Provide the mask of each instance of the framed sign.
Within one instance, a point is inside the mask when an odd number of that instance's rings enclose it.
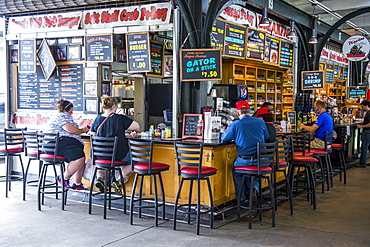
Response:
[[[81,46],[68,46],[67,59],[67,60],[71,61],[72,60],[81,60]]]
[[[182,81],[202,81],[221,80],[221,49],[182,49],[181,52],[180,66],[181,78]]]
[[[71,39],[70,44],[73,45],[82,45],[83,43],[83,38],[82,36],[80,37],[71,37]]]
[[[324,71],[303,71],[301,72],[302,84],[302,90],[312,90],[319,89],[324,87]]]
[[[296,124],[296,112],[294,111],[288,111],[287,113],[286,111],[287,119],[290,123],[290,124],[295,126]]]
[[[12,49],[10,52],[11,56],[10,59],[11,63],[18,63],[18,50],[16,49]]]
[[[111,94],[111,84],[109,83],[102,83],[101,85],[101,89],[102,95],[106,95],[110,96]]]
[[[97,82],[84,82],[84,97],[97,97],[98,95],[97,86]]]
[[[98,68],[96,67],[85,67],[84,70],[84,80],[87,81],[98,81]]]
[[[113,41],[112,34],[107,34],[105,35],[104,35],[85,36],[86,58],[87,63],[88,62],[113,62]]]
[[[213,48],[220,49],[222,50],[224,46],[225,25],[225,22],[219,19],[216,19],[212,27],[211,38],[211,47]]]
[[[149,72],[148,71],[147,76],[158,77],[163,78],[164,74],[163,64],[164,56],[164,44],[160,42],[152,41],[150,41],[150,48],[151,68],[151,72]]]
[[[246,58],[251,59],[262,61],[264,60],[265,56],[265,33],[261,31],[256,29],[248,28],[247,33],[248,31],[247,40],[247,45]]]
[[[119,56],[118,61],[121,62],[127,62],[127,58],[126,49],[124,48],[118,48],[119,53],[118,56]]]
[[[99,99],[97,98],[84,98],[84,103],[83,110],[84,108],[83,112],[89,114],[98,114],[99,112]]]
[[[265,44],[264,61],[270,63],[275,64],[273,65],[278,65],[280,56],[279,54],[280,50],[280,39],[277,38],[273,36],[269,35],[266,34],[265,40]]]
[[[245,52],[245,43],[246,27],[226,22],[225,21],[224,47],[223,51],[223,55],[238,58],[244,58]]]
[[[40,46],[39,50],[38,50],[37,54],[42,71],[47,81],[51,77],[56,67],[56,63],[54,59],[53,55],[47,42],[46,39],[44,39]]]
[[[65,46],[57,46],[59,47],[55,47],[55,54],[54,56],[56,61],[66,61],[67,59],[67,47]]]
[[[184,113],[183,118],[182,137],[191,137],[202,138],[203,136],[203,125],[202,114],[185,114]]]
[[[128,64],[127,68],[129,73],[142,72],[150,72],[151,70],[150,48],[149,39],[149,32],[143,33],[135,33],[127,34],[126,37],[127,64]]]
[[[357,86],[353,87],[349,87],[349,98],[356,98],[356,99],[360,97],[364,99],[366,98],[367,87],[365,86]]]
[[[280,66],[283,67],[288,68],[292,68],[293,66],[293,58],[294,48],[294,44],[290,42],[288,42],[281,40],[280,53]]]
[[[165,55],[164,58],[165,69],[165,73],[164,76],[167,77],[171,77],[173,74],[173,56],[171,55]]]
[[[333,83],[334,75],[334,65],[332,64],[326,64],[325,73],[326,71],[325,82],[327,83],[331,83],[329,84]]]
[[[36,43],[34,39],[30,40],[19,40],[19,48],[18,52],[19,52],[18,56],[19,66],[19,73],[35,73],[36,71]]]
[[[102,76],[101,81],[104,82],[111,82],[112,78],[111,80],[112,76],[111,65],[101,65],[101,70],[102,70],[101,74]]]

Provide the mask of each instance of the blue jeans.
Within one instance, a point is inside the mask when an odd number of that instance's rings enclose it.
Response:
[[[236,194],[236,198],[238,198],[239,194],[239,190],[241,186],[243,174],[237,173],[235,173],[235,169],[232,170],[233,175],[235,190]],[[243,166],[256,166],[257,164],[257,160],[246,160],[239,157],[238,156],[234,162],[234,167]],[[251,178],[246,178],[245,181],[244,185],[241,190],[241,200],[243,200],[247,199],[249,194],[250,188]],[[259,184],[261,179],[255,179],[254,181],[254,185],[253,187],[257,190],[259,190]]]
[[[370,141],[370,133],[362,133],[361,136],[361,142],[362,140],[361,147],[360,164],[360,165],[365,166],[366,166],[367,155],[368,149],[369,151]]]

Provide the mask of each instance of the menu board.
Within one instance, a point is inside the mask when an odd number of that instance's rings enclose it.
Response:
[[[333,68],[333,77],[336,79],[338,79],[340,75],[339,72],[340,74],[339,67],[338,65],[334,65]]]
[[[193,137],[202,138],[203,134],[203,127],[202,114],[184,114],[183,116],[183,120],[182,137]]]
[[[19,73],[18,76],[17,99],[17,109],[32,109],[53,110],[57,99],[64,98],[70,101],[74,104],[74,111],[83,111],[82,87],[83,79],[82,73],[83,69],[83,64],[74,64],[72,65],[58,65],[56,68],[56,72],[47,81],[44,76],[41,67],[37,66],[36,73]]]
[[[44,39],[37,53],[37,55],[41,68],[46,79],[47,80],[51,77],[56,67],[56,63],[54,59],[53,55],[50,49],[46,39]]]
[[[159,42],[154,41],[150,41],[151,67],[151,72],[148,72],[146,76],[161,77],[163,78],[164,72],[163,66],[164,66],[163,60],[164,56],[164,44]]]
[[[324,82],[329,83],[333,83],[334,75],[334,65],[330,64],[326,64],[326,70],[325,68],[326,74],[326,81]]]
[[[348,68],[343,68],[343,80],[347,80],[348,78]]]
[[[112,34],[106,34],[108,35],[103,35],[85,36],[86,57],[86,61],[89,62],[113,62],[113,43]]]
[[[265,40],[265,49],[264,58],[265,62],[271,63],[276,65],[279,64],[279,60],[280,44],[280,39],[274,37],[270,35],[266,35]]]
[[[150,72],[151,70],[150,50],[149,39],[149,33],[145,32],[146,33],[132,33],[126,35],[127,52],[127,56],[128,72],[132,73],[139,72]]]
[[[225,22],[222,21],[218,19],[216,19],[212,27],[211,38],[211,47],[213,48],[220,49],[222,50],[224,46],[225,26]]]
[[[349,87],[349,98],[358,98],[359,96],[363,98],[367,97],[366,96],[367,88],[366,86],[363,86],[359,87]]]
[[[302,71],[302,90],[313,90],[323,88],[324,71]]]
[[[292,43],[281,40],[280,59],[280,65],[281,67],[292,68],[293,66],[293,60],[294,44]]]
[[[200,81],[221,80],[221,50],[217,49],[182,49],[181,52],[180,68],[181,76],[181,81]]]
[[[246,27],[233,24],[226,22],[225,25],[225,30],[224,51],[224,55],[227,56],[239,58],[244,58],[245,50],[245,41]]]
[[[248,28],[247,45],[247,47],[246,58],[260,60],[264,60],[265,56],[265,33],[256,29]]]
[[[36,43],[34,39],[30,40],[19,40],[19,73],[24,73],[35,72],[36,70]]]
[[[294,111],[289,111],[285,114],[287,115],[287,120],[290,121],[291,126],[292,125],[296,125],[296,112]]]

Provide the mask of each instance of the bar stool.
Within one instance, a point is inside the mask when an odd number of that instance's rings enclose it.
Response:
[[[179,212],[186,215],[187,223],[190,224],[192,214],[196,215],[196,234],[199,235],[200,219],[200,214],[209,214],[210,229],[213,229],[213,208],[214,208],[212,191],[209,177],[217,173],[217,168],[202,166],[203,154],[203,144],[201,143],[192,144],[180,143],[175,142],[174,145],[177,163],[177,172],[181,179],[176,196],[174,208],[174,214],[173,229],[176,230],[177,216],[177,212]],[[201,200],[201,181],[203,180],[207,182],[209,197],[210,201],[208,206],[200,204]],[[179,199],[184,182],[188,180],[190,184],[187,204],[178,204]],[[197,203],[192,203],[193,182],[197,181]]]
[[[276,201],[283,200],[289,200],[290,206],[290,214],[293,215],[293,196],[289,177],[287,174],[287,168],[290,172],[291,160],[291,137],[289,136],[285,139],[281,140],[277,140],[276,159],[273,166],[273,181],[275,196],[274,194],[275,200],[275,205],[276,211],[278,206]],[[283,173],[285,180],[285,192],[278,191],[277,186],[277,182],[276,178],[278,173]]]
[[[257,210],[259,214],[259,220],[262,221],[262,210],[271,210],[272,216],[272,227],[275,227],[275,205],[274,190],[273,185],[271,180],[271,176],[273,172],[272,166],[274,162],[275,154],[277,146],[277,141],[272,143],[257,143],[257,165],[235,167],[235,173],[243,174],[242,179],[241,186],[238,191],[241,191],[246,179],[250,177],[251,178],[249,198],[249,202],[248,206],[242,205],[240,200],[241,194],[240,192],[237,201],[237,219],[240,223],[240,210],[241,208],[249,210],[249,216],[248,214],[249,224],[249,229],[252,229],[252,210]],[[268,188],[270,192],[270,201],[263,201],[262,186],[262,179],[266,178],[268,181]],[[259,188],[257,196],[257,201],[256,207],[253,207],[253,202],[254,180],[259,178]]]
[[[26,185],[36,183],[35,185],[36,187],[39,180],[38,179],[29,181],[27,180],[29,168],[31,163],[31,161],[38,161],[39,167],[38,172],[38,176],[40,175],[42,163],[39,159],[40,152],[39,151],[37,136],[37,131],[29,132],[31,131],[26,131],[24,132],[25,144],[25,155],[28,159],[28,163],[26,169],[23,182],[24,189],[22,190],[24,191],[23,196],[23,200],[25,200],[26,196]]]
[[[57,155],[57,152],[59,144],[59,133],[48,133],[38,132],[37,135],[38,143],[40,154],[40,160],[42,163],[42,168],[39,177],[38,189],[37,193],[38,199],[38,210],[41,210],[41,205],[45,204],[44,201],[45,194],[55,194],[58,200],[58,194],[62,195],[61,209],[64,210],[64,206],[66,205],[68,188],[64,187],[65,182],[63,174],[65,170],[65,166],[66,158],[62,156]],[[55,181],[52,183],[46,184],[47,171],[49,166],[52,166],[54,173]],[[58,181],[57,175],[56,166],[59,166],[60,170],[61,178],[61,186],[58,185]],[[55,190],[54,192],[50,189]]]
[[[23,179],[24,182],[24,168],[21,156],[24,151],[24,136],[23,132],[27,130],[27,128],[15,128],[17,129],[4,128],[4,146],[0,148],[0,156],[4,156],[6,160],[6,173],[5,177],[6,187],[6,197],[8,197],[8,191],[11,191],[11,181],[15,179]],[[22,172],[21,176],[12,174],[13,166],[13,157],[18,157],[21,165]],[[23,189],[23,194],[25,193]],[[3,177],[5,176],[0,176]]]
[[[158,215],[159,207],[163,206],[162,207],[162,219],[165,220],[165,196],[161,172],[169,170],[169,165],[161,163],[156,162],[152,162],[154,142],[153,141],[141,140],[137,140],[129,139],[129,145],[132,157],[132,170],[136,172],[131,194],[130,209],[130,225],[133,225],[133,220],[134,208],[138,208],[138,217],[141,218],[142,208],[154,208],[154,226],[157,227],[158,225]],[[143,190],[143,182],[145,177],[151,177],[153,181],[154,197],[143,197],[142,188]],[[158,197],[157,178],[158,176],[162,197],[161,202]],[[138,195],[139,196],[135,197],[135,193],[137,185],[139,179],[140,179],[140,183]],[[142,202],[148,202],[150,201],[154,201],[154,205],[148,205],[150,204],[143,205]]]
[[[341,136],[340,143],[332,143],[332,150],[338,153],[339,159],[339,167],[335,169],[333,167],[333,173],[339,173],[340,177],[340,181],[342,181],[342,172],[343,174],[343,180],[345,185],[346,183],[346,168],[345,149],[347,140],[347,136],[345,135],[339,135]]]
[[[106,220],[107,202],[108,199],[109,203],[109,209],[111,209],[111,200],[118,200],[123,198],[124,208],[124,214],[126,214],[126,191],[125,186],[121,179],[121,183],[123,195],[117,196],[112,197],[112,184],[109,182],[112,175],[114,175],[117,170],[121,176],[119,177],[123,178],[121,166],[127,164],[127,162],[115,160],[117,149],[118,141],[119,137],[106,137],[90,136],[91,148],[91,153],[92,163],[94,166],[94,170],[91,182],[89,198],[89,215],[92,211],[92,198],[97,195],[103,194],[104,206],[104,212],[103,216]],[[98,170],[104,171],[105,175],[104,188],[104,192],[94,192],[93,187],[95,183]]]

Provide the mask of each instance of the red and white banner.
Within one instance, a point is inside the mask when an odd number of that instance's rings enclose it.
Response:
[[[276,36],[284,38],[289,40],[293,40],[292,39],[287,37],[288,34],[290,30],[290,27],[283,25],[277,22],[270,19],[269,18],[270,24],[270,25],[265,27],[261,26],[258,26],[258,24],[256,24],[258,29],[262,30],[274,36]],[[261,14],[257,14],[257,23],[259,23],[262,18],[262,16]]]
[[[249,27],[256,27],[256,14],[253,12],[247,9],[237,5],[231,5],[223,10],[219,16],[225,19],[226,20],[233,22],[237,24],[249,25]]]

